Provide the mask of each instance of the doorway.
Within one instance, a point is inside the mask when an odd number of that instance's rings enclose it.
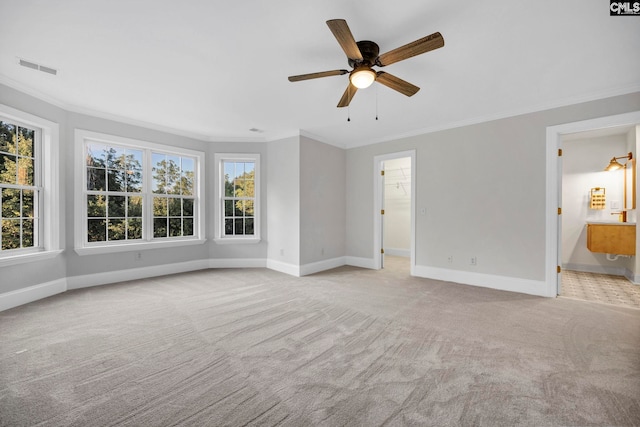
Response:
[[[562,236],[563,209],[562,191],[563,163],[562,158],[563,139],[572,134],[588,132],[605,132],[615,127],[636,126],[640,121],[640,111],[630,113],[548,127],[547,132],[547,238],[546,246],[547,250],[546,274],[547,296],[556,296],[561,294],[562,288],[563,245]],[[640,141],[636,137],[631,151],[638,152],[635,147]],[[636,265],[632,273],[637,275],[639,270]]]
[[[374,240],[374,250],[375,268],[379,269],[387,267],[400,268],[407,268],[412,276],[415,263],[415,214],[414,210],[415,190],[415,150],[378,156],[374,158],[375,183]]]

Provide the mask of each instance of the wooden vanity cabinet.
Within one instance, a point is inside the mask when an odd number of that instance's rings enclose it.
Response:
[[[587,224],[587,247],[591,252],[604,253],[618,255],[635,255],[636,241],[636,224],[621,224]]]

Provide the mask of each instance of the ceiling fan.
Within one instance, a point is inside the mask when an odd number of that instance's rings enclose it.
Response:
[[[444,46],[444,40],[441,34],[437,32],[392,50],[379,56],[379,47],[375,42],[367,40],[356,42],[345,20],[341,19],[327,20],[327,24],[348,58],[349,65],[353,68],[351,71],[344,69],[305,74],[287,77],[289,81],[293,82],[331,76],[349,74],[349,84],[336,107],[344,107],[348,106],[358,89],[366,88],[376,81],[407,96],[413,96],[420,88],[389,73],[373,70],[373,66],[383,67]]]

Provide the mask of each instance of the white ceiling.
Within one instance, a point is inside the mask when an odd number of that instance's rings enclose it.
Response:
[[[640,17],[610,17],[606,0],[483,0],[456,2],[441,0],[326,0],[311,2],[296,0],[247,0],[241,1],[199,0],[120,0],[98,1],[76,0],[0,0],[0,82],[72,110],[146,125],[212,141],[266,141],[301,133],[345,148],[640,90]],[[445,47],[383,68],[387,71],[422,88],[410,99],[379,84],[358,92],[349,109],[335,108],[348,82],[348,75],[291,83],[287,76],[349,67],[344,54],[324,21],[335,18],[346,19],[356,40],[371,39],[379,44],[382,53],[439,30],[445,38]],[[59,70],[57,77],[17,65],[19,57]]]

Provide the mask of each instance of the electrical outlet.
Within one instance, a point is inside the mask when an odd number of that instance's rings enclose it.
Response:
[[[449,264],[450,262],[450,265],[453,261],[453,256],[449,256],[447,260]]]
[[[475,256],[470,258],[470,265],[474,265],[473,266],[477,265],[477,259]]]
[[[136,252],[135,255],[135,260],[138,261],[142,260],[142,253],[140,252]]]

